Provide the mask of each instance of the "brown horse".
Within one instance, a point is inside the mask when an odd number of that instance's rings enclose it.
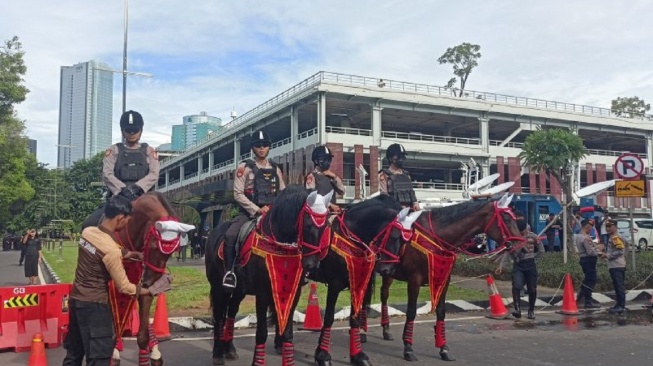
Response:
[[[309,278],[326,284],[328,290],[324,321],[315,355],[317,366],[330,366],[332,358],[330,352],[331,328],[334,322],[335,306],[340,292],[346,288],[350,288],[351,300],[350,333],[350,363],[359,366],[371,366],[369,359],[362,348],[356,316],[363,306],[369,305],[370,296],[365,297],[366,290],[370,294],[374,281],[372,275],[374,271],[383,275],[390,275],[399,261],[399,251],[412,235],[412,224],[422,212],[409,213],[409,209],[404,209],[390,196],[382,195],[372,199],[363,201],[352,206],[336,218],[331,227],[332,234],[328,254],[321,260],[319,269],[311,273]]]
[[[320,244],[321,235],[326,227],[328,202],[330,202],[332,193],[322,196],[314,192],[310,193],[301,185],[291,184],[279,192],[269,212],[261,217],[254,231],[247,236],[252,239],[251,255],[248,260],[241,261],[242,267],[236,269],[238,279],[236,288],[231,292],[225,291],[221,283],[225,272],[224,263],[219,253],[229,223],[224,223],[211,233],[208,240],[205,261],[207,278],[210,284],[210,295],[213,312],[214,334],[212,361],[214,365],[223,365],[226,359],[237,359],[238,355],[233,343],[234,321],[241,302],[247,294],[256,296],[256,307],[257,327],[255,340],[256,344],[252,365],[265,365],[265,343],[267,339],[267,310],[271,305],[276,309],[277,319],[282,326],[277,333],[282,339],[282,356],[284,365],[294,364],[294,354],[292,340],[292,316],[301,292],[300,281],[304,276],[304,272],[316,269],[319,265],[319,254],[323,249]]]
[[[157,192],[151,192],[145,194],[132,203],[133,207],[132,216],[127,226],[117,233],[117,238],[127,250],[143,252],[144,262],[125,262],[125,268],[132,283],[139,283],[146,289],[159,279],[166,270],[166,264],[171,254],[179,247],[179,233],[194,228],[190,225],[180,224],[173,209],[162,194]],[[160,365],[164,363],[158,348],[158,344],[149,324],[150,309],[153,301],[153,296],[138,296],[140,326],[137,337],[137,341],[139,348],[139,364],[147,363],[149,358],[152,365]],[[114,309],[114,316],[123,326],[132,306],[118,306],[125,303],[125,296],[116,296],[112,302],[116,305]],[[121,350],[122,346],[120,339],[123,327],[119,325],[117,332],[118,342],[117,349]],[[114,365],[119,364],[119,356],[114,352]],[[127,296],[127,303],[131,304],[130,300]]]
[[[420,286],[429,285],[431,290],[432,307],[436,304],[435,346],[440,349],[440,355],[443,360],[452,361],[456,359],[450,354],[445,335],[445,299],[457,250],[478,233],[485,233],[500,245],[517,250],[525,241],[516,226],[514,215],[508,206],[512,197],[505,195],[501,200],[470,201],[450,206],[430,210],[421,215],[414,225],[415,234],[401,257],[401,261],[392,275],[384,276],[381,292],[382,314],[381,322],[384,340],[392,340],[393,338],[389,331],[389,320],[387,304],[389,289],[393,279],[407,282],[408,302],[405,325],[402,339],[404,343],[404,358],[409,361],[418,360],[412,348],[413,340],[413,329]]]

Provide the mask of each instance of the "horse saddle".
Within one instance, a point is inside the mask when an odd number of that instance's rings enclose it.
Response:
[[[256,219],[251,219],[244,224],[240,229],[239,234],[237,238],[236,245],[236,254],[240,254],[241,249],[243,249],[244,245],[248,238],[251,232],[255,229],[258,222],[258,218],[254,218]]]

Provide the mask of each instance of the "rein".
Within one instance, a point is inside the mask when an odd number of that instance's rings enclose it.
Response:
[[[405,242],[407,242],[413,237],[413,231],[410,229],[405,229],[397,219],[396,217],[388,223],[370,242],[369,246],[351,231],[344,221],[344,214],[337,216],[341,229],[341,233],[351,241],[360,244],[363,248],[376,256],[379,263],[400,263],[400,255],[390,252],[387,248],[387,244],[393,228],[399,230]],[[379,259],[383,254],[389,258],[387,259]]]
[[[316,245],[309,243],[304,240],[304,234],[303,230],[305,219],[304,220],[305,214],[309,216],[314,226],[318,229],[323,228],[326,224],[328,215],[328,211],[322,214],[315,212],[305,203],[304,203],[296,224],[296,228],[298,232],[298,238],[296,243],[284,243],[277,240],[271,225],[272,225],[271,215],[268,221],[269,235],[264,232],[262,222],[259,237],[266,242],[277,245],[286,247],[291,246],[302,248],[302,255],[308,256],[320,253],[323,249],[322,245],[318,244]],[[311,250],[309,253],[303,253],[303,248],[307,248]],[[260,219],[264,220],[267,213]]]

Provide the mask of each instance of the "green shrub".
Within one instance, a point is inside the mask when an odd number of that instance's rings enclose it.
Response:
[[[538,275],[538,285],[553,288],[558,288],[563,280],[566,273],[571,273],[574,283],[574,288],[578,288],[584,276],[577,259],[570,256],[567,263],[563,265],[563,253],[559,252],[545,253],[537,263]],[[627,256],[628,264],[626,274],[626,281],[625,286],[627,290],[636,289],[648,289],[653,287],[653,251],[636,253],[636,261],[637,273],[632,271],[632,253]],[[501,275],[495,275],[494,272],[498,265],[494,260],[483,258],[468,260],[466,256],[460,255],[456,263],[453,274],[468,277],[475,277],[490,273],[498,280],[511,281],[511,268],[506,269]],[[614,291],[608,270],[606,261],[599,259],[597,266],[597,280],[596,291]]]

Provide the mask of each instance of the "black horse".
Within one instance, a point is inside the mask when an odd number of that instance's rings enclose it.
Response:
[[[331,227],[332,230],[329,251],[321,261],[318,270],[310,273],[308,278],[327,284],[328,291],[324,322],[318,346],[315,352],[315,360],[319,366],[331,365],[331,357],[329,347],[336,303],[339,293],[349,287],[351,293],[350,340],[350,362],[355,365],[370,366],[369,358],[362,349],[356,316],[362,307],[369,305],[371,296],[363,297],[366,292],[370,294],[374,283],[373,270],[384,275],[389,275],[393,272],[395,264],[399,262],[399,253],[401,246],[409,240],[412,235],[412,224],[421,213],[411,213],[396,202],[392,197],[383,195],[355,204],[335,219]],[[368,285],[364,286],[366,280]]]
[[[292,318],[300,293],[299,281],[304,277],[304,271],[316,270],[319,265],[319,254],[323,249],[318,245],[321,235],[327,225],[327,206],[332,193],[323,197],[315,192],[310,193],[301,185],[288,185],[284,190],[280,191],[270,211],[261,218],[253,235],[261,246],[275,252],[276,258],[291,258],[293,262],[285,262],[281,267],[291,264],[296,266],[294,272],[286,272],[274,278],[293,277],[289,282],[285,282],[288,292],[284,297],[274,290],[269,268],[271,256],[261,256],[261,250],[254,245],[251,257],[243,267],[237,269],[238,280],[236,288],[230,294],[223,290],[222,281],[225,271],[223,260],[219,256],[220,247],[224,241],[224,235],[230,223],[224,223],[211,233],[208,239],[205,258],[206,274],[211,288],[210,295],[214,322],[213,365],[224,365],[224,358],[237,360],[238,356],[233,341],[234,320],[241,302],[247,294],[256,295],[256,310],[257,320],[256,343],[253,365],[265,365],[265,344],[267,337],[267,310],[271,305],[278,310],[281,303],[285,304],[285,312],[281,312],[282,326],[277,335],[282,338],[284,364],[294,362],[292,335]]]

